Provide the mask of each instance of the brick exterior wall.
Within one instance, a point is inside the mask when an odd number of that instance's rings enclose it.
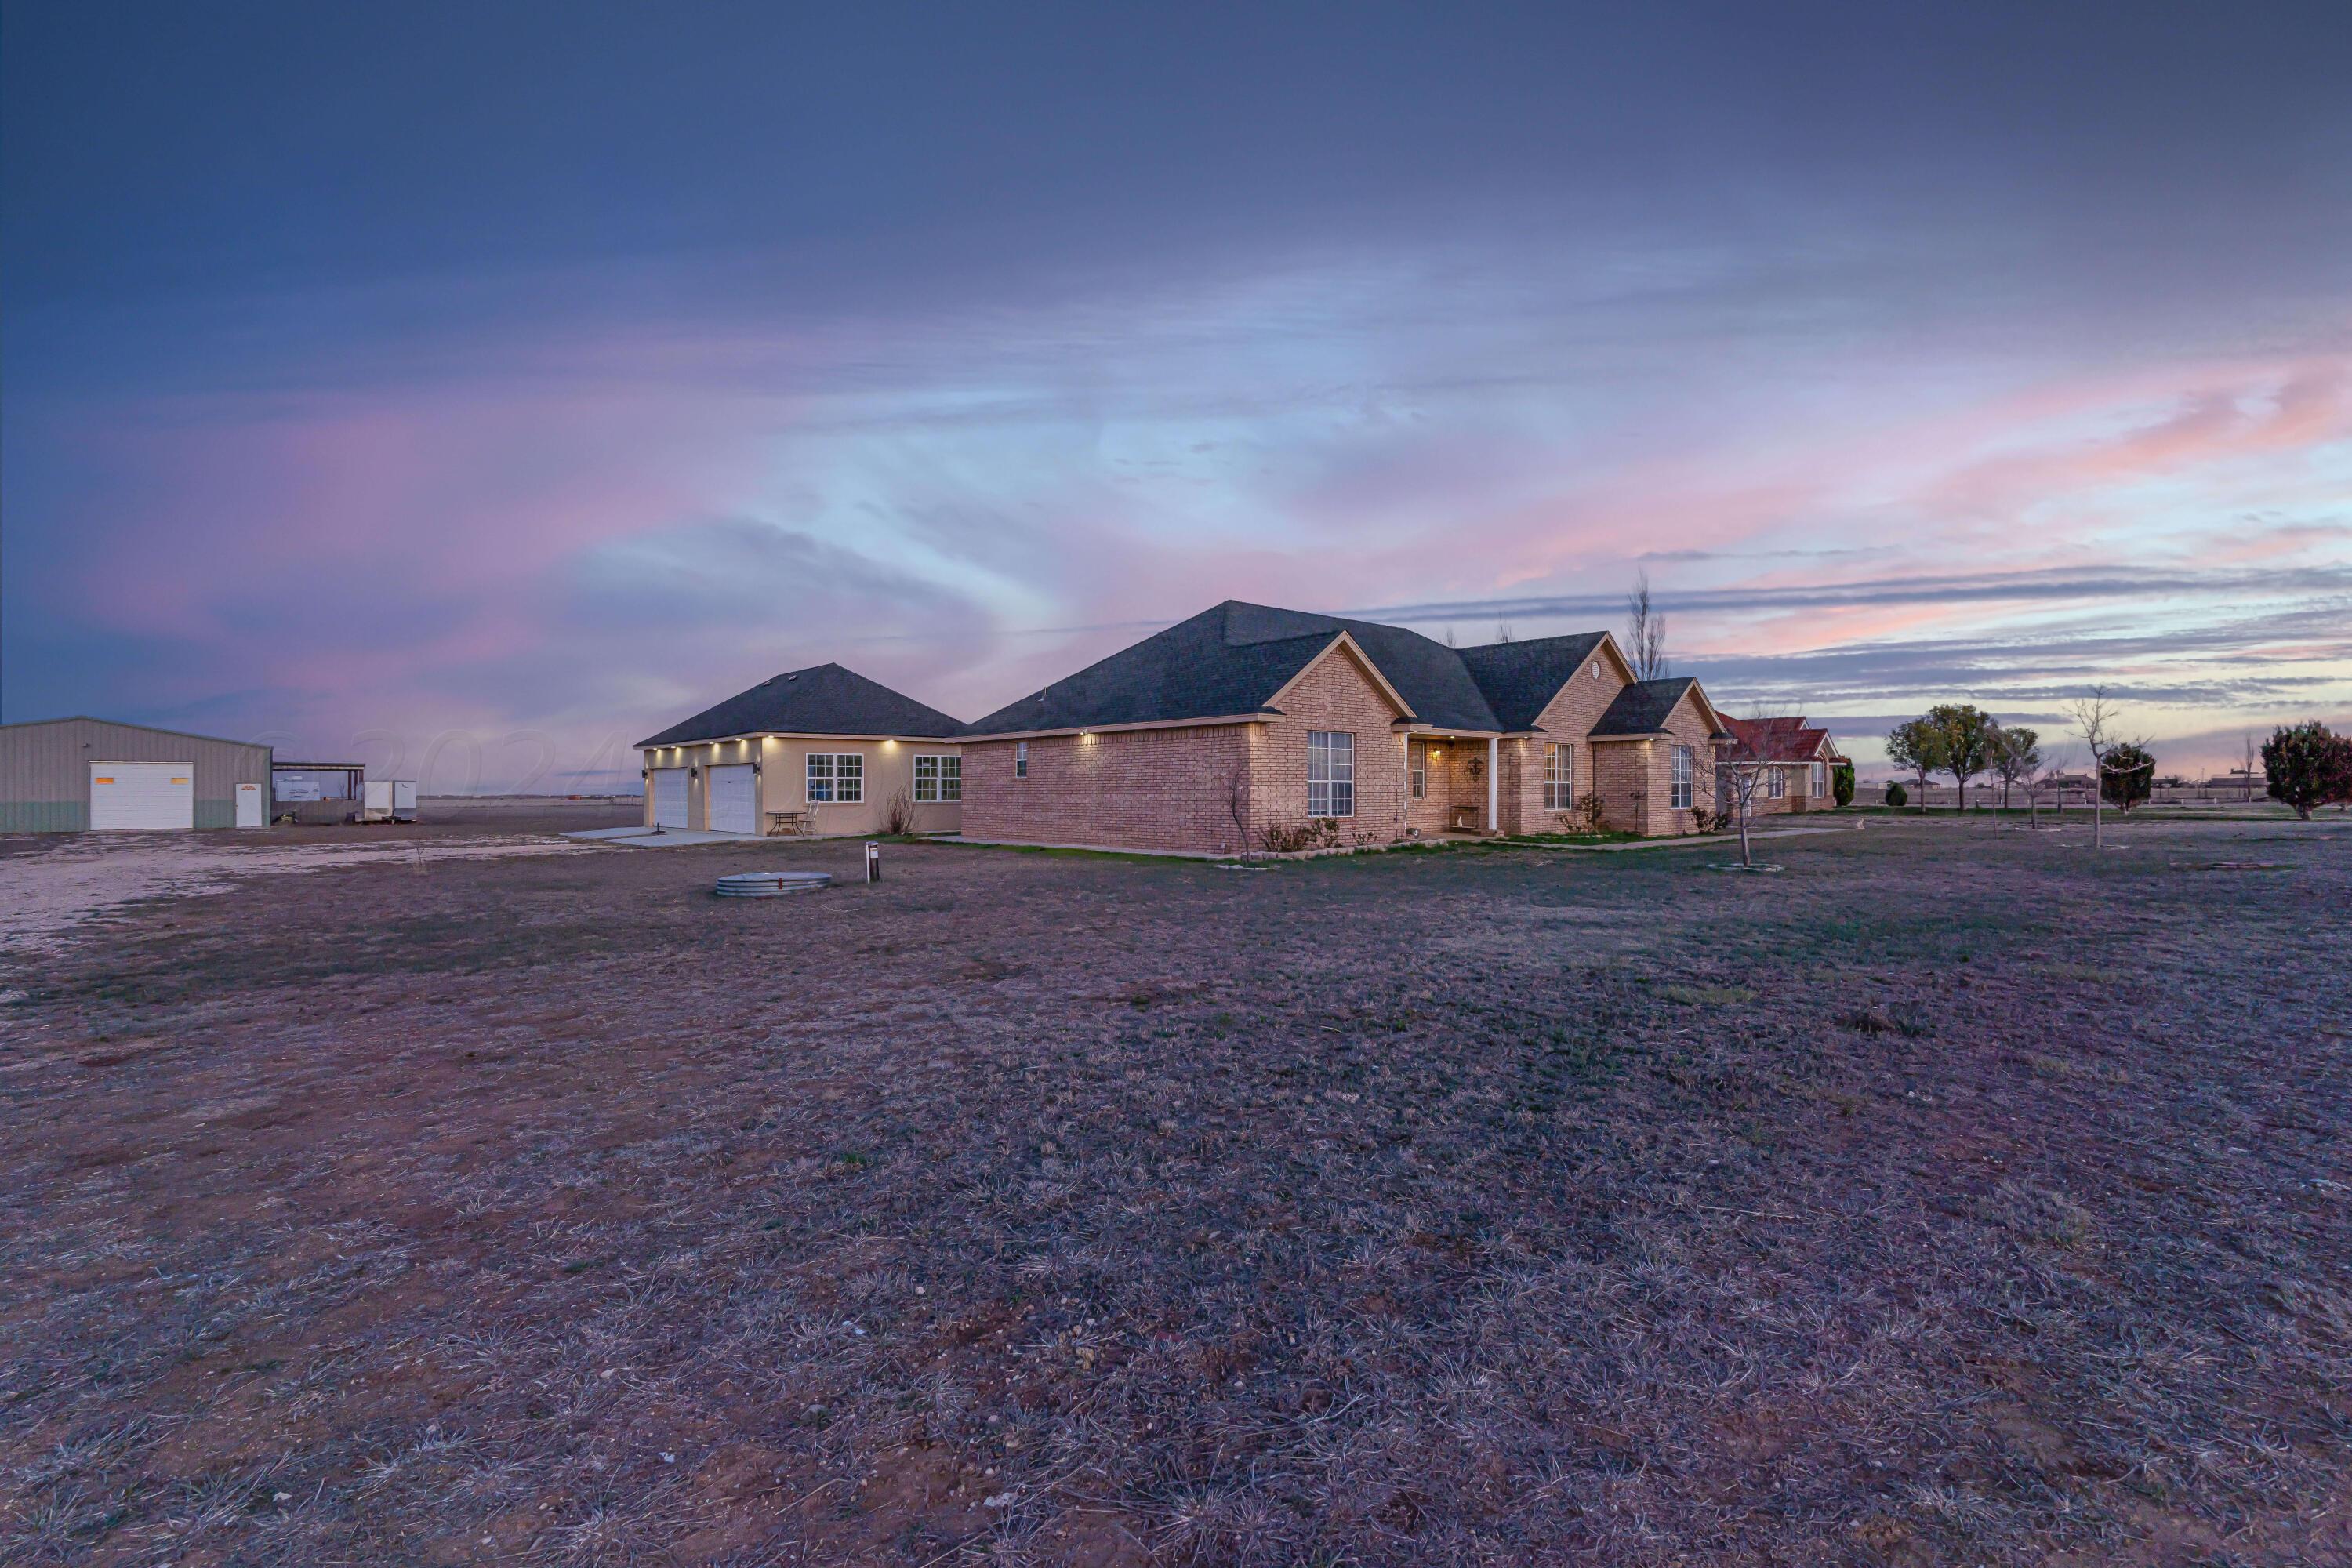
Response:
[[[963,832],[986,840],[1215,853],[1262,847],[1266,829],[1296,830],[1307,825],[1307,750],[1309,731],[1337,731],[1354,734],[1354,812],[1338,822],[1338,844],[1386,844],[1402,838],[1406,819],[1405,752],[1391,728],[1399,712],[1350,655],[1337,651],[1319,659],[1277,700],[1283,718],[1243,724],[1175,727],[1032,739],[1027,779],[1014,779],[1014,741],[965,741]],[[1236,781],[1251,840],[1245,845],[1233,812]]]
[[[1407,821],[1424,837],[1450,830],[1454,805],[1466,805],[1475,808],[1476,826],[1485,826],[1487,795],[1483,774],[1487,747],[1485,739],[1416,738],[1412,751],[1425,759],[1428,772],[1427,798],[1408,803]],[[1474,776],[1474,760],[1478,776]]]
[[[1014,777],[1015,742],[964,742],[964,836],[1005,842],[1087,845],[1139,849],[1231,851],[1240,847],[1242,832],[1233,815],[1233,790],[1237,779],[1245,817],[1249,808],[1253,724],[1235,724],[1102,732],[1090,737],[1055,736],[1029,740],[1027,778]]]
[[[1307,767],[1308,731],[1335,731],[1354,734],[1354,814],[1339,823],[1339,842],[1349,844],[1388,844],[1402,839],[1407,823],[1406,747],[1392,728],[1401,712],[1352,656],[1343,650],[1324,655],[1275,701],[1285,716],[1258,727],[1253,765],[1253,821],[1255,831],[1299,829],[1308,824]]]
[[[1309,731],[1339,731],[1355,735],[1355,812],[1338,821],[1335,844],[1371,846],[1398,842],[1411,826],[1425,836],[1446,830],[1454,805],[1473,806],[1485,826],[1486,741],[1431,738],[1402,742],[1392,731],[1399,711],[1349,652],[1336,650],[1323,657],[1276,700],[1282,718],[1240,724],[1178,727],[1032,739],[1028,779],[1014,780],[1012,741],[964,741],[963,831],[971,837],[1001,841],[1213,853],[1264,848],[1269,829],[1282,835],[1307,827],[1307,744]],[[1545,747],[1556,741],[1574,747],[1575,797],[1601,796],[1601,827],[1650,837],[1696,832],[1696,813],[1669,809],[1673,746],[1695,750],[1694,804],[1714,808],[1712,731],[1693,695],[1685,694],[1667,721],[1668,737],[1594,742],[1585,738],[1632,676],[1604,647],[1599,680],[1581,667],[1538,717],[1542,734],[1500,742],[1496,762],[1498,826],[1505,833],[1551,831],[1581,823],[1543,809]],[[1422,801],[1409,799],[1409,768],[1415,756],[1426,760],[1429,789]],[[1247,836],[1234,822],[1236,782]]]
[[[1666,737],[1603,742],[1590,748],[1596,754],[1596,774],[1603,799],[1603,827],[1650,837],[1676,836],[1698,831],[1696,811],[1670,808],[1674,749],[1688,745],[1694,753],[1693,806],[1714,810],[1717,803],[1712,731],[1693,694],[1685,693],[1666,720]]]
[[[1585,739],[1632,677],[1605,642],[1549,701],[1535,722],[1540,736],[1504,742],[1504,750],[1517,753],[1504,771],[1506,792],[1499,804],[1503,832],[1515,833],[1559,831],[1581,824],[1572,816],[1563,819],[1544,809],[1545,747],[1561,742],[1573,747],[1574,796],[1579,801],[1600,786],[1595,748]],[[1596,664],[1601,674],[1596,680],[1591,673]]]

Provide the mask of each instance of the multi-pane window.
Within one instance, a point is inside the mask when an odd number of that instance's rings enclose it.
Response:
[[[1547,745],[1544,784],[1544,809],[1552,812],[1570,811],[1575,806],[1574,771],[1573,745],[1554,743]]]
[[[811,803],[860,803],[863,798],[863,758],[861,753],[811,753],[806,757],[807,800]]]
[[[1029,764],[1028,745],[1026,742],[1016,742],[1013,763],[1013,774],[1016,779],[1025,779],[1029,774]]]
[[[1677,746],[1674,751],[1671,763],[1670,789],[1670,809],[1686,810],[1691,808],[1693,800],[1694,752],[1689,746]]]
[[[1787,792],[1786,769],[1775,767],[1767,770],[1767,795],[1769,799],[1777,800],[1785,798]]]
[[[1811,764],[1810,793],[1812,797],[1822,797],[1827,795],[1827,763],[1817,761]]]
[[[1353,815],[1353,734],[1349,732],[1310,731],[1307,738],[1307,816],[1314,817],[1345,816]]]
[[[914,779],[913,798],[919,803],[959,803],[961,797],[961,756],[919,754],[914,758]]]

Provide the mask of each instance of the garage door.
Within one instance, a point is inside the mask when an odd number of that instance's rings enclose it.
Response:
[[[91,763],[89,828],[94,831],[192,830],[194,815],[193,763]]]
[[[651,774],[655,826],[684,829],[688,825],[688,787],[687,770],[680,768],[653,770]]]
[[[757,831],[756,780],[751,764],[717,766],[709,769],[709,827],[715,831],[751,834]]]

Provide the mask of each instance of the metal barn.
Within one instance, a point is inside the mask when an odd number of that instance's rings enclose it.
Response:
[[[0,832],[160,831],[265,826],[270,819],[271,747],[82,717],[0,726]]]

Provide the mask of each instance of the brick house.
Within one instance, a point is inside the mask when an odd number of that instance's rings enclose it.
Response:
[[[1811,725],[1802,715],[1751,719],[1725,718],[1730,738],[1721,745],[1721,760],[1759,761],[1767,766],[1750,805],[1753,815],[1791,814],[1833,808],[1832,771],[1847,762],[1826,731]]]
[[[1517,834],[1595,826],[1654,836],[1690,832],[1713,796],[1712,756],[1729,732],[1695,679],[1640,681],[1605,631],[1455,649],[1399,626],[1226,601],[965,727],[963,831],[971,839],[1191,852],[1381,845],[1446,832]]]

